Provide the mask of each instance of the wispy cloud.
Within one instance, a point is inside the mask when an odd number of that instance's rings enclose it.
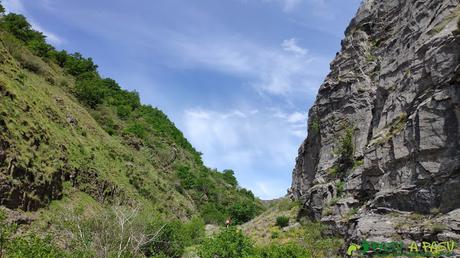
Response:
[[[283,41],[282,46],[284,50],[301,56],[305,56],[308,52],[308,50],[299,46],[296,39],[295,38],[291,38]]]
[[[34,21],[32,17],[29,16],[25,7],[22,1],[20,0],[4,0],[0,3],[6,8],[7,12],[16,13],[22,14],[28,16],[28,20],[31,24],[32,28],[43,33],[43,35],[45,35],[48,42],[49,43],[53,45],[58,46],[64,42],[64,40],[56,34],[49,31],[45,29],[36,22]]]
[[[302,0],[277,0],[282,4],[284,12],[289,12],[293,10],[302,3]]]
[[[43,33],[46,37],[47,42],[55,46],[59,46],[60,45],[64,42],[63,38],[62,38],[56,34],[48,31],[41,26],[37,23],[32,20],[30,22],[33,29],[39,31]]]
[[[24,13],[25,11],[25,9],[23,4],[21,0],[4,0],[0,3],[4,6],[8,12],[19,13]]]
[[[318,71],[318,67],[324,67],[326,60],[320,57],[308,54],[308,50],[299,46],[297,40],[293,38],[284,40],[279,46],[266,46],[254,43],[249,41],[236,38],[216,38],[201,40],[194,37],[183,37],[183,35],[172,40],[174,49],[170,52],[176,53],[181,60],[183,65],[193,68],[199,67],[222,72],[237,76],[245,79],[247,84],[252,86],[261,93],[282,96],[286,96],[292,94],[315,92],[322,79],[319,75],[323,72]]]
[[[204,158],[207,165],[221,169],[234,168],[239,178],[243,178],[244,186],[253,189],[257,195],[263,198],[272,198],[285,194],[288,185],[280,184],[275,178],[289,178],[290,170],[296,154],[299,142],[305,137],[306,114],[300,112],[282,113],[278,116],[274,115],[271,110],[265,110],[261,112],[234,110],[223,112],[201,109],[189,109],[184,112],[184,133],[194,146],[204,153]],[[271,183],[267,178],[275,180]],[[265,168],[264,164],[270,164]]]

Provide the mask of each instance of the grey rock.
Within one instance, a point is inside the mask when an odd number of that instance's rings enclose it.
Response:
[[[331,63],[331,71],[320,88],[315,102],[309,112],[308,135],[300,147],[292,177],[292,185],[288,192],[293,199],[301,200],[304,205],[300,215],[325,222],[348,239],[367,237],[376,240],[385,240],[397,233],[405,239],[424,237],[444,239],[458,235],[458,228],[449,228],[436,235],[416,228],[399,232],[394,225],[404,223],[387,215],[388,211],[418,213],[428,215],[434,210],[438,210],[449,218],[449,223],[457,224],[458,211],[460,204],[460,37],[457,25],[460,15],[460,0],[416,1],[387,1],[365,0],[345,32],[341,51]],[[342,155],[336,153],[347,130],[353,130],[353,160],[362,160],[364,164],[346,162]],[[336,184],[339,180],[345,183],[342,199],[347,200],[330,205],[330,199],[338,197]],[[359,219],[339,220],[352,208],[359,209]]]

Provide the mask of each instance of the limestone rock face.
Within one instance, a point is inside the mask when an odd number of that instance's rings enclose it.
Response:
[[[309,112],[308,137],[300,147],[293,175],[292,187],[289,191],[292,198],[300,200],[305,204],[300,215],[333,223],[337,232],[347,236],[359,236],[367,232],[377,239],[379,234],[390,231],[395,233],[394,224],[380,224],[381,229],[372,231],[369,225],[385,217],[388,212],[413,212],[435,218],[433,213],[445,216],[455,217],[460,206],[460,37],[458,25],[460,14],[460,0],[411,0],[365,0],[346,30],[341,51],[331,63],[331,71],[321,86],[315,103]],[[460,234],[457,229],[438,234]],[[393,235],[385,233],[383,238]]]

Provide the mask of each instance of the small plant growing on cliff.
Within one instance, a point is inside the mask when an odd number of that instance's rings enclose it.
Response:
[[[318,119],[314,119],[311,124],[311,128],[313,132],[317,134],[318,133],[320,132],[320,124]]]
[[[333,214],[332,209],[330,207],[327,207],[323,208],[322,212],[322,216],[329,216]]]
[[[432,208],[431,210],[430,208],[430,213],[434,215],[438,215],[440,213],[440,209],[438,208]]]
[[[444,231],[445,230],[445,226],[443,224],[435,223],[434,223],[429,225],[429,230],[434,234],[438,234]]]
[[[359,167],[364,165],[364,159],[360,158],[362,159],[358,159],[354,161],[353,166],[353,170],[354,170]]]
[[[289,225],[289,218],[285,216],[280,216],[276,218],[276,223],[275,225],[281,228],[283,228]]]
[[[340,181],[336,182],[336,186],[335,184],[337,191],[337,196],[342,196],[344,192],[345,188],[345,182],[343,181]]]
[[[353,164],[353,160],[354,150],[355,149],[353,141],[353,131],[354,131],[352,127],[348,127],[345,131],[345,134],[341,137],[339,146],[338,150],[339,156],[340,154],[341,161],[347,164]]]

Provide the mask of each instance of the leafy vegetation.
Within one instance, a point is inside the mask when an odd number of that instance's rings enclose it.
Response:
[[[354,159],[353,154],[354,156],[354,149],[355,149],[353,141],[353,134],[354,128],[348,126],[345,130],[345,134],[340,138],[339,145],[337,152],[339,154],[341,163],[347,166],[349,166],[353,164]]]
[[[338,181],[337,181],[335,185],[336,187],[337,192],[337,196],[341,197],[345,190],[345,181],[340,180]]]
[[[317,134],[320,132],[320,123],[319,119],[315,118],[312,122],[311,124],[311,128],[314,133]]]
[[[60,243],[79,257],[112,256],[122,257],[155,256],[180,257],[186,247],[200,245],[204,238],[204,223],[222,224],[229,216],[235,224],[241,224],[253,218],[264,209],[261,203],[250,191],[239,187],[233,170],[217,171],[204,166],[201,156],[162,111],[149,105],[142,105],[138,92],[124,90],[115,80],[101,77],[93,60],[78,53],[69,53],[64,50],[58,51],[48,44],[44,35],[33,30],[23,15],[7,14],[0,18],[0,68],[0,107],[2,111],[0,122],[7,129],[0,131],[0,143],[9,146],[5,151],[8,158],[14,158],[16,167],[32,180],[16,179],[10,174],[2,174],[2,180],[13,182],[20,197],[17,203],[8,207],[36,212],[40,218],[22,230],[40,233],[14,235],[13,230],[0,223],[0,249],[14,258],[11,247],[14,243],[17,253],[28,248],[37,257],[69,257],[49,244],[47,237],[62,239]],[[8,164],[1,160],[0,167],[4,168]]]
[[[276,222],[275,225],[281,228],[283,228],[289,225],[289,218],[285,216],[280,216],[276,218]]]
[[[6,222],[6,215],[4,211],[0,209],[0,257],[25,258],[47,257],[54,258],[59,258],[67,255],[61,250],[52,245],[49,237],[44,239],[34,234],[32,234],[21,236],[16,235],[17,231],[17,225]]]
[[[229,228],[221,232],[216,236],[205,240],[203,244],[199,249],[199,256],[202,258],[212,258],[216,257],[223,258],[245,257],[249,257],[255,254],[254,247],[252,241],[239,230],[234,227]]]

